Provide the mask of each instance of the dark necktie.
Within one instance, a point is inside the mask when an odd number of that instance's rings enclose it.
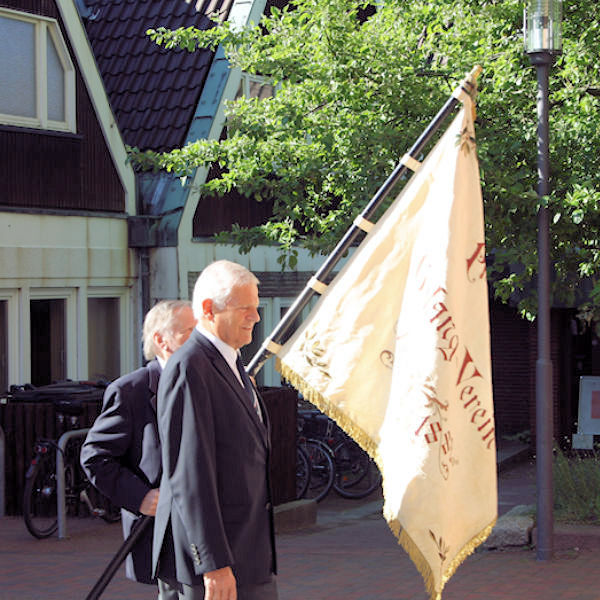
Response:
[[[241,359],[240,355],[238,355],[236,361],[236,365],[242,381],[245,393],[250,404],[256,412],[260,420],[263,420],[260,411],[257,399],[253,390],[252,383],[245,369]]]

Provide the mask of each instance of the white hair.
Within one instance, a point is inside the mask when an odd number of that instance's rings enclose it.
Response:
[[[190,301],[186,300],[164,300],[157,303],[146,315],[143,325],[143,332],[142,336],[144,357],[148,360],[152,360],[158,355],[159,351],[153,339],[154,334],[158,332],[162,335],[173,333],[173,324],[177,314],[180,310],[187,307],[191,307]]]
[[[192,304],[195,317],[199,320],[203,315],[202,302],[207,299],[212,300],[215,310],[219,311],[225,308],[235,287],[250,284],[259,285],[259,279],[245,267],[239,264],[226,260],[219,260],[208,265],[199,276],[194,287]]]

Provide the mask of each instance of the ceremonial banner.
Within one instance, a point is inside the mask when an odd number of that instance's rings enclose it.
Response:
[[[440,599],[443,587],[462,561],[489,535],[497,516],[496,457],[492,395],[488,307],[482,202],[473,123],[473,105],[470,97],[464,93],[462,109],[421,166],[323,294],[308,318],[278,353],[278,369],[305,397],[330,416],[375,459],[383,475],[384,517],[423,576],[431,598]]]

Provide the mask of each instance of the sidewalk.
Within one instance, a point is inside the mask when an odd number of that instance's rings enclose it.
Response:
[[[319,505],[316,527],[278,536],[279,584],[280,600],[427,600],[422,579],[405,553],[389,530],[381,515],[381,498],[376,494],[362,502],[341,499],[332,494]],[[564,528],[556,526],[555,531],[555,559],[538,563],[534,549],[521,548],[499,551],[477,551],[462,564],[447,585],[443,595],[443,600],[599,600],[598,575],[600,567],[600,528]],[[68,524],[69,540],[36,540],[28,534],[20,517],[0,518],[0,600],[83,600],[121,542],[120,524],[109,525],[94,519],[71,519]],[[523,461],[506,469],[499,469],[499,511],[501,515],[517,504],[535,504],[535,466],[529,461]],[[152,588],[127,581],[121,568],[102,596],[102,600],[138,600],[155,598]]]

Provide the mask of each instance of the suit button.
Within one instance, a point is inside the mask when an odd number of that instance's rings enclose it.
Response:
[[[265,509],[268,511],[270,511],[272,507],[271,503],[269,502],[267,502],[265,506]]]

